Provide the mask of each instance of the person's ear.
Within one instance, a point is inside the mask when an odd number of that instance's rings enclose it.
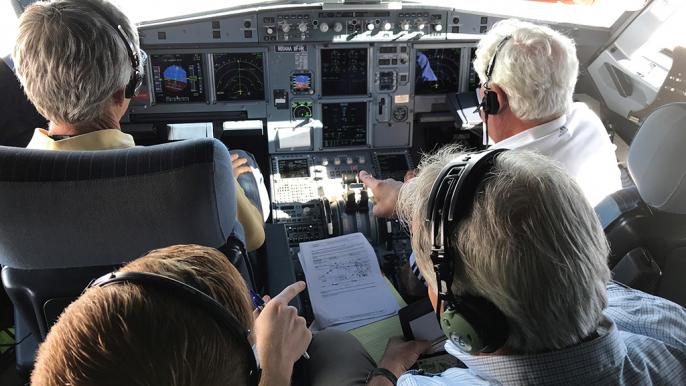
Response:
[[[123,104],[126,98],[125,97],[125,88],[122,88],[118,90],[112,95],[112,98],[116,105],[118,105],[118,106]]]
[[[499,111],[497,112],[501,112],[505,109],[509,107],[508,98],[508,97],[504,90],[497,84],[494,83],[490,85],[490,89],[491,91],[496,93],[498,98],[499,107]]]

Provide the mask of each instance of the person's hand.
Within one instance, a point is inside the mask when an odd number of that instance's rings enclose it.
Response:
[[[403,182],[406,182],[413,178],[415,178],[417,175],[416,169],[411,169],[406,172],[404,176]]]
[[[232,169],[234,178],[236,178],[240,175],[246,173],[251,172],[251,167],[247,164],[248,160],[240,157],[236,154],[231,154]]]
[[[401,337],[392,337],[387,344],[385,351],[381,360],[377,366],[391,371],[398,378],[413,365],[421,354],[426,351],[431,347],[431,343],[427,341],[418,341],[416,340],[406,341]],[[372,379],[380,385],[384,383],[378,382],[384,378],[378,376]],[[375,382],[370,382],[370,386],[376,384]]]
[[[394,215],[399,193],[403,183],[392,179],[378,180],[365,171],[360,171],[359,176],[360,181],[366,185],[372,192],[375,200],[375,204],[373,209],[373,213],[376,217],[385,218],[389,218]]]
[[[309,345],[312,338],[312,334],[306,325],[305,319],[297,315],[296,307],[288,306],[289,302],[305,289],[305,283],[301,281],[290,285],[268,302],[255,320],[255,327],[256,347],[260,361],[264,380],[270,382],[260,384],[277,384],[282,381],[289,385],[294,363],[302,356]]]

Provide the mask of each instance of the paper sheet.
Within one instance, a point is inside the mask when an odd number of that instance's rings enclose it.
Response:
[[[347,324],[346,328],[354,328],[362,324],[352,322],[363,321],[368,324],[397,313],[398,304],[390,290],[386,285],[373,249],[362,233],[356,233],[339,237],[309,242],[300,244],[299,258],[308,283],[308,290],[318,328],[324,329],[336,325]]]
[[[280,149],[295,148],[311,147],[311,143],[310,126],[302,126],[304,127],[284,128],[277,129],[278,143]]]

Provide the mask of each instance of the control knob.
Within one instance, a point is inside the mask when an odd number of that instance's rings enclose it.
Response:
[[[298,30],[302,33],[303,33],[307,32],[308,28],[308,25],[306,23],[302,22],[298,25]]]
[[[420,31],[424,29],[425,28],[425,24],[423,23],[421,23],[417,25],[418,30],[420,30]]]
[[[390,31],[392,28],[392,24],[390,22],[386,22],[385,24],[384,22],[383,29],[386,31]]]
[[[435,25],[434,26],[434,31],[437,32],[441,32],[443,28],[442,24],[437,24]]]
[[[329,26],[328,24],[324,22],[325,23],[321,23],[319,27],[320,31],[324,33],[329,31]]]
[[[329,164],[329,160],[327,158],[323,158],[321,163],[323,166],[327,166]]]
[[[405,31],[409,31],[409,30],[411,26],[410,22],[406,20],[403,20],[401,23],[401,28]]]
[[[266,32],[268,35],[272,35],[274,33],[274,29],[271,27],[267,27]]]
[[[340,33],[343,29],[343,27],[342,23],[338,22],[337,21],[334,25],[334,30],[336,33]]]
[[[284,33],[288,33],[290,30],[290,25],[286,23],[285,23],[281,25],[281,28]]]
[[[368,23],[367,26],[367,30],[371,31],[374,30],[375,26],[374,23]]]

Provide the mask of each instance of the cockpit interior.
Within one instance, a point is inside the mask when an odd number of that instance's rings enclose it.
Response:
[[[595,207],[609,240],[615,279],[686,306],[686,291],[677,278],[686,273],[686,212],[670,213],[649,204],[634,181],[632,161],[658,167],[649,155],[632,156],[632,143],[646,124],[686,126],[686,115],[659,118],[654,114],[667,105],[686,103],[686,31],[683,26],[686,5],[679,0],[459,1],[422,0],[414,1],[215,1],[209,0],[153,2],[112,0],[137,26],[141,49],[147,54],[141,92],[133,97],[120,123],[121,130],[134,138],[136,145],[145,147],[213,137],[232,151],[240,149],[250,154],[263,186],[259,208],[264,218],[266,239],[263,247],[249,254],[254,288],[273,296],[295,280],[307,280],[299,256],[301,244],[360,232],[373,248],[382,273],[407,304],[426,297],[426,290],[407,261],[413,250],[408,229],[396,219],[374,217],[375,196],[357,177],[364,170],[378,179],[402,180],[417,167],[423,156],[450,142],[474,150],[484,149],[482,118],[479,113],[481,82],[472,64],[480,40],[498,21],[515,18],[548,26],[574,40],[580,67],[573,101],[583,102],[600,117],[615,148],[622,177],[623,195],[610,203],[604,201]],[[65,305],[79,294],[60,293],[29,306],[16,304],[22,290],[12,285],[11,269],[3,270],[4,290],[1,297],[0,354],[0,384],[24,384],[32,367],[36,348]],[[0,146],[10,148],[25,148],[37,127],[46,127],[46,120],[28,102],[14,73],[12,57],[13,38],[7,38],[0,67]],[[13,36],[18,19],[32,0],[4,0],[3,35]],[[200,205],[191,193],[181,202],[168,201],[161,187],[145,193],[165,197],[164,203],[185,213]],[[14,230],[0,230],[0,253],[16,249],[11,238],[31,231],[16,223]],[[315,316],[307,290],[293,302],[310,324]],[[0,160],[0,188],[23,171],[9,172]],[[58,286],[54,265],[40,279]],[[34,209],[24,208],[26,215],[42,221]],[[22,275],[30,275],[37,267],[23,267]],[[175,232],[139,229],[139,233]],[[650,169],[645,173],[659,175],[663,171]],[[145,225],[145,219],[137,218],[132,223]],[[671,184],[674,194],[686,194]],[[656,177],[650,184],[664,183]]]

